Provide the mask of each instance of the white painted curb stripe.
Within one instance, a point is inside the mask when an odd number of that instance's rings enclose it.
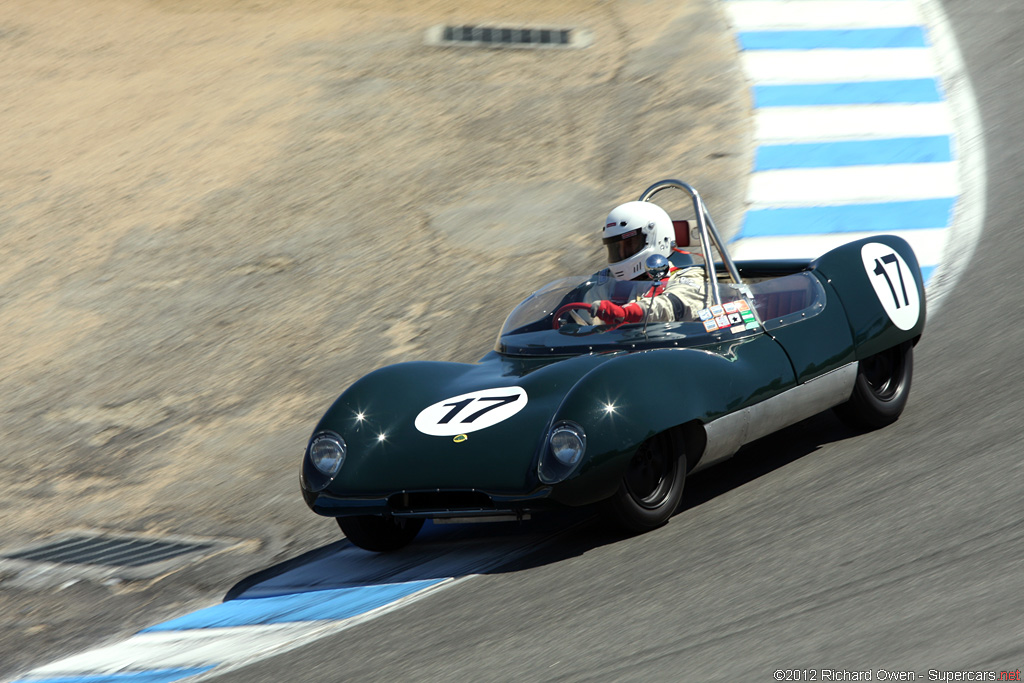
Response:
[[[921,24],[921,19],[914,5],[903,0],[726,0],[725,9],[732,25],[736,31],[801,29],[805,30],[875,28],[898,27]]]
[[[832,249],[852,241],[879,233],[875,231],[830,234],[747,238],[737,243],[732,251],[735,259],[791,259],[814,258]],[[942,228],[905,231],[890,231],[886,233],[902,237],[910,244],[921,264],[931,264],[938,263],[944,250],[947,230],[944,225]]]
[[[750,180],[748,199],[754,208],[838,204],[939,198],[955,196],[958,192],[957,170],[954,162],[937,163],[776,170],[753,173]]]
[[[830,140],[864,140],[915,136],[949,135],[953,133],[953,125],[948,106],[944,103],[917,103],[833,106],[773,107],[756,109],[754,136],[762,144],[794,143]]]
[[[79,654],[36,669],[33,676],[72,676],[87,672],[91,675],[103,675],[154,668],[189,668],[207,666],[212,662],[222,664],[240,662],[298,640],[306,640],[325,627],[321,621],[298,623],[184,631],[174,631],[137,634],[125,641]]]
[[[875,81],[932,78],[937,77],[937,69],[930,48],[895,48],[891,49],[875,49],[767,50],[745,51],[741,57],[741,65],[749,77],[760,85]]]

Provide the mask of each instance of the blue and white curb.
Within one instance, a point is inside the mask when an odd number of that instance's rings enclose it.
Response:
[[[562,518],[561,523],[542,522],[444,526],[427,524],[415,543],[400,554],[380,555],[361,550],[344,541],[280,573],[258,580],[233,599],[151,626],[120,642],[87,651],[35,669],[13,683],[170,683],[187,679],[195,683],[302,646],[391,612],[530,552],[572,530],[577,525]]]
[[[756,150],[744,221],[732,244],[734,258],[815,258],[837,245],[874,234],[900,234],[915,250],[933,301],[973,250],[984,207],[984,161],[979,124],[970,87],[948,24],[937,0],[724,0],[723,6],[736,33],[743,68],[752,85]]]
[[[232,600],[146,629],[120,643],[92,650],[36,669],[26,681],[81,683],[169,683],[216,670],[221,673],[297,647],[402,606],[453,580],[448,578],[375,585]]]

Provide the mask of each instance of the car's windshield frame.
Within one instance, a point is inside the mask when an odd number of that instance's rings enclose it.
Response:
[[[692,347],[759,334],[763,331],[745,286],[720,282],[725,301],[722,305],[712,304],[701,312],[705,317],[734,316],[730,324],[719,326],[701,319],[670,322],[606,325],[592,318],[584,308],[575,315],[563,315],[559,327],[555,328],[555,314],[567,303],[587,304],[606,299],[623,303],[635,300],[651,290],[650,281],[617,281],[604,271],[588,276],[570,276],[552,282],[539,289],[513,310],[505,321],[497,340],[495,350],[506,355],[567,355],[600,351],[629,351],[665,347]],[[744,317],[738,317],[741,311],[748,312]]]

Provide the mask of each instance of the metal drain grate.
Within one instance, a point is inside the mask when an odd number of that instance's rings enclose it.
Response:
[[[7,559],[66,564],[97,565],[112,567],[138,567],[179,557],[187,554],[210,550],[216,546],[212,543],[195,543],[146,538],[118,537],[99,535],[69,535],[44,544],[0,556]]]
[[[119,567],[136,567],[177,557],[185,554],[210,549],[211,544],[195,544],[148,539],[114,538],[99,536],[73,536],[18,552],[4,555],[7,559],[18,559],[37,562],[49,562],[67,564],[78,564],[101,565]]]
[[[590,43],[590,35],[588,31],[570,28],[501,27],[473,25],[440,25],[428,29],[425,42],[431,45],[509,48],[577,48],[584,47]]]
[[[94,529],[72,529],[65,532],[17,547],[0,549],[0,588],[18,587],[35,589],[67,585],[82,580],[113,582],[150,579],[229,551],[251,552],[259,548],[260,541],[229,538],[146,534]]]

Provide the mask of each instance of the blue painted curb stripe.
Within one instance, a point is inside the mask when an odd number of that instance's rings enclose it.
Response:
[[[914,26],[904,27],[856,29],[842,30],[798,30],[750,31],[737,33],[741,50],[795,50],[818,49],[866,49],[910,47],[908,48],[927,47],[927,41],[922,27]]]
[[[875,231],[883,233],[898,230],[945,228],[951,219],[956,197],[945,198],[909,201],[805,207],[753,209],[747,211],[742,229],[735,239],[750,237],[811,235],[829,233]]]
[[[176,619],[144,629],[142,633],[148,632],[243,626],[251,625],[347,619],[373,610],[447,580],[440,578],[404,583],[363,586],[257,598],[241,598],[200,610]]]
[[[940,86],[936,79],[925,78],[904,80],[776,85],[753,85],[754,107],[762,107],[904,103],[943,102]]]
[[[136,672],[97,675],[23,679],[19,679],[11,683],[169,683],[206,672],[214,668],[214,664],[206,667],[184,668],[160,669]]]
[[[940,162],[949,162],[952,158],[950,136],[931,136],[925,137],[899,138],[771,145],[761,145],[756,150],[755,171],[795,168],[813,168]]]

